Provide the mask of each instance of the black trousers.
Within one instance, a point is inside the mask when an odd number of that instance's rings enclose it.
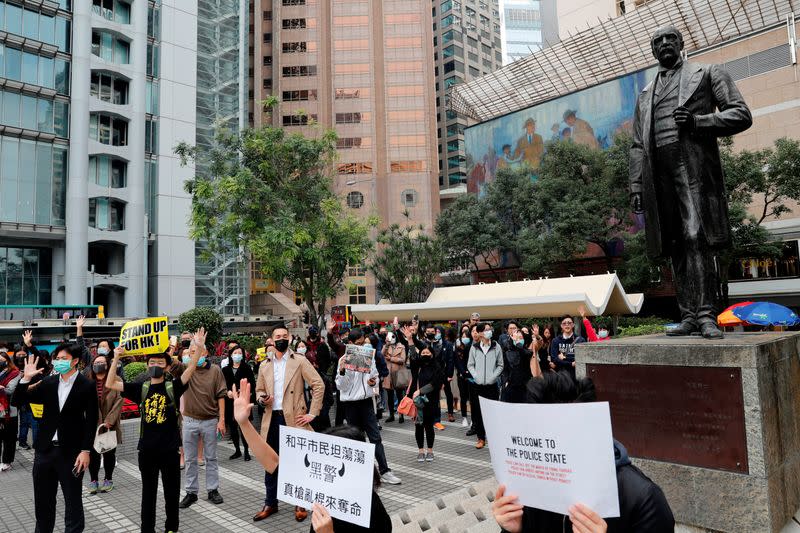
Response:
[[[390,470],[387,461],[378,424],[373,405],[372,397],[361,400],[342,402],[346,410],[346,417],[349,424],[358,428],[365,432],[369,441],[375,445],[375,457],[378,464],[380,474],[382,475]]]
[[[343,424],[345,419],[345,409],[341,402],[340,397],[340,392],[336,390],[336,399],[335,401],[336,405],[335,422],[334,426],[339,426]]]
[[[104,480],[112,480],[116,461],[116,448],[103,454],[102,455],[104,471]],[[101,454],[97,453],[94,449],[90,449],[90,462],[89,467],[90,481],[98,481],[101,459]]]
[[[173,450],[139,451],[138,458],[142,487],[141,512],[141,533],[155,533],[156,508],[158,493],[158,479],[160,473],[163,489],[166,518],[164,526],[164,531],[177,531],[179,527],[179,502],[181,478],[179,449]]]
[[[72,472],[78,453],[77,451],[68,451],[61,447],[52,447],[44,451],[36,451],[32,473],[34,492],[34,503],[36,522],[35,533],[52,533],[54,529],[56,514],[57,489],[60,484],[63,495],[65,506],[65,533],[82,533],[85,526],[84,510],[82,504],[82,473],[76,477]]]
[[[493,384],[486,385],[470,384],[470,391],[471,395],[470,400],[472,415],[472,420],[478,439],[485,440],[486,436],[480,405],[479,397],[483,397],[488,399],[497,400],[499,396],[499,392],[497,386]]]
[[[444,391],[446,398],[447,412],[452,415],[454,411],[454,398],[452,390],[450,381],[445,381],[444,386],[443,384]]]
[[[460,408],[462,417],[467,417],[468,413],[468,405],[470,402],[470,384],[467,379],[459,376],[458,378],[458,384],[460,403]]]
[[[269,445],[276,453],[280,454],[280,425],[286,425],[284,416],[273,412],[271,417],[266,440]],[[278,506],[278,468],[271,474],[265,471],[265,484],[266,494],[264,504],[266,506]]]
[[[428,449],[432,449],[434,444],[435,437],[435,433],[433,425],[436,414],[441,412],[439,406],[434,404],[431,398],[432,394],[428,394],[429,402],[425,403],[421,411],[422,419],[422,424],[415,424],[415,437],[418,449],[423,449],[423,438],[424,436]],[[438,392],[435,396],[438,398]]]
[[[236,452],[240,452],[240,435],[241,431],[239,425],[233,417],[232,417],[227,421],[229,430],[231,436],[231,440],[235,448]],[[244,448],[245,453],[249,453],[248,445],[246,440],[242,436],[241,441]]]
[[[0,460],[0,462],[7,464],[12,464],[15,458],[17,439],[19,417],[12,417],[8,419],[0,419],[0,444],[2,447],[2,454]]]
[[[660,204],[659,214],[663,247],[670,254],[682,321],[699,325],[706,322],[716,323],[717,293],[718,280],[713,253],[707,243],[695,197],[698,193],[693,190],[684,169],[682,150],[679,142],[656,148],[656,172],[655,181]]]

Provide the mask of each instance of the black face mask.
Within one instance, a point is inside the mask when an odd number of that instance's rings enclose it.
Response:
[[[186,348],[190,347],[191,343],[191,339],[181,340],[181,346],[185,348]]]
[[[157,379],[163,377],[165,369],[159,366],[149,366],[147,373],[148,377]]]
[[[0,359],[0,372],[4,371],[7,368],[8,364],[6,360],[4,359]]]
[[[435,333],[426,333],[426,338],[430,340],[434,340],[435,338]]]
[[[275,348],[279,351],[277,352],[285,353],[288,348],[289,344],[289,340],[287,339],[281,339],[275,341]]]
[[[96,364],[94,365],[93,366],[93,370],[95,374],[101,374],[105,373],[107,369],[107,365],[105,364]]]
[[[25,357],[19,357],[15,359],[15,363],[17,367],[22,368],[23,368],[26,362],[26,361]]]

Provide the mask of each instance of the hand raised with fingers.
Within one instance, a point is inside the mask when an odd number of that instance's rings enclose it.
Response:
[[[32,346],[32,342],[33,334],[32,330],[25,330],[23,333],[23,341],[25,346],[30,347]]]
[[[39,358],[32,355],[29,355],[26,361],[23,372],[23,377],[22,379],[28,382],[32,380],[36,376],[42,374],[44,370],[43,368],[38,368]]]

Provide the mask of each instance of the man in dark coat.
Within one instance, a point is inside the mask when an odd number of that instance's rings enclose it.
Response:
[[[680,32],[671,25],[656,30],[651,41],[652,50],[659,63],[658,75],[639,95],[634,120],[634,139],[630,161],[630,191],[634,212],[645,212],[648,255],[653,258],[671,257],[682,323],[670,335],[689,335],[699,330],[705,338],[719,338],[723,335],[716,325],[717,277],[714,260],[715,251],[729,247],[731,239],[724,180],[716,137],[730,136],[746,130],[752,123],[750,111],[728,73],[718,66],[694,64],[682,61],[683,40]]]

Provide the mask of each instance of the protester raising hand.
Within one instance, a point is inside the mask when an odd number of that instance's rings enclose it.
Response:
[[[326,508],[318,503],[314,503],[312,507],[312,528],[315,533],[334,533],[333,521]]]
[[[249,418],[253,405],[250,401],[251,396],[251,385],[247,379],[242,379],[238,389],[235,384],[230,392],[233,402],[233,416],[237,423],[242,424],[246,421],[249,421]]]
[[[573,533],[606,533],[607,529],[607,522],[591,509],[582,504],[577,504],[570,507],[569,512],[569,517],[572,524]]]
[[[29,355],[26,362],[24,367],[22,381],[29,382],[35,377],[43,372],[44,368],[38,368],[39,358],[32,355]]]
[[[32,330],[25,330],[23,334],[23,340],[24,346],[28,347],[32,347],[32,342],[33,334]]]
[[[492,511],[495,519],[502,529],[510,533],[522,533],[522,527],[523,506],[518,503],[517,495],[505,495],[506,486],[501,484],[496,491],[495,498],[492,504]]]

